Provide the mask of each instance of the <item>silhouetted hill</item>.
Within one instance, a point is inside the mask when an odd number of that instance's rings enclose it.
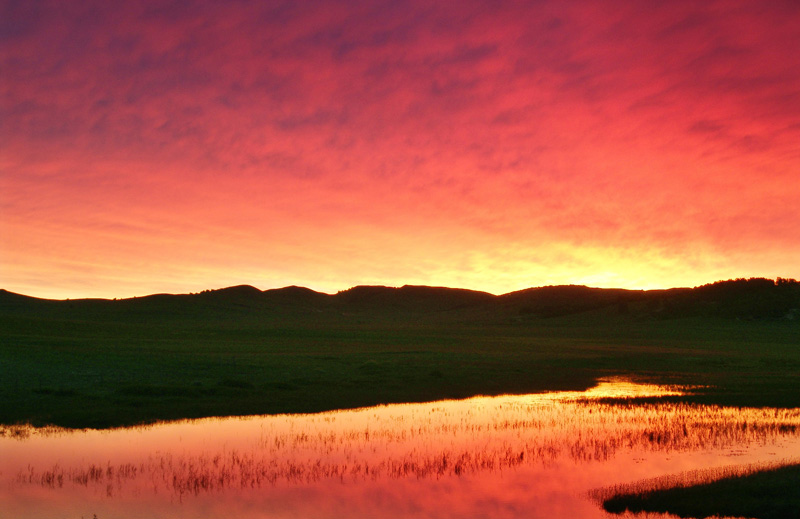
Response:
[[[781,319],[793,320],[800,318],[800,284],[796,280],[755,278],[721,281],[689,289],[673,291],[655,299],[659,306],[658,312],[667,317],[678,317],[686,315],[718,316],[732,318],[758,320],[768,319],[772,320]]]
[[[335,302],[345,309],[363,311],[401,312],[405,313],[450,311],[467,307],[492,303],[497,297],[485,292],[440,287],[418,286],[405,285],[399,288],[394,288],[382,286],[358,286],[338,293],[334,296]]]
[[[637,300],[644,298],[645,291],[635,291],[619,289],[603,289],[574,285],[566,286],[551,286],[527,289],[506,294],[499,297],[499,301],[502,305],[515,310],[522,316],[529,315],[541,317],[551,317],[578,313]]]
[[[62,301],[42,299],[23,295],[8,291],[4,289],[0,289],[0,313],[5,314],[10,314],[22,312],[32,312],[41,311],[48,308],[56,308],[63,305]]]
[[[265,298],[278,303],[292,302],[298,304],[309,305],[328,304],[332,296],[303,287],[295,286],[290,286],[282,288],[268,290],[263,292]]]
[[[254,298],[259,296],[264,292],[250,285],[238,285],[234,286],[206,292],[205,293],[214,297],[224,297],[240,299]]]
[[[119,300],[87,299],[56,301],[35,298],[0,290],[0,312],[6,315],[23,314],[80,319],[116,318],[163,319],[175,318],[190,319],[238,318],[323,319],[404,319],[414,322],[491,322],[526,321],[598,311],[628,316],[639,319],[668,319],[694,316],[765,320],[800,320],[800,284],[796,280],[753,278],[722,281],[697,287],[647,291],[641,290],[605,289],[574,285],[531,288],[498,296],[483,292],[451,288],[407,285],[398,288],[382,286],[359,286],[331,295],[296,286],[262,291],[247,284],[193,294],[160,294]]]

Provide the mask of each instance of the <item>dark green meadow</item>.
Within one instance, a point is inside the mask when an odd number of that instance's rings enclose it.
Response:
[[[500,296],[451,289],[360,287],[332,296],[294,287],[262,292],[249,286],[189,295],[162,295],[116,301],[100,300],[51,301],[29,298],[6,292],[0,293],[0,422],[99,428],[189,417],[319,411],[395,402],[412,402],[486,394],[516,393],[588,388],[600,377],[624,375],[647,381],[708,386],[685,398],[697,402],[744,406],[800,406],[800,320],[793,318],[795,300],[765,296],[717,300],[705,298],[698,290],[638,292],[590,289],[583,287],[549,287]],[[775,301],[786,306],[774,311]]]
[[[756,517],[760,519],[784,519],[797,517],[800,509],[800,465],[790,465],[745,476],[731,477],[712,482],[689,487],[680,487],[614,496],[603,503],[603,509],[613,513],[621,513],[627,510],[635,513],[642,512],[652,512],[669,513],[682,517]]]
[[[116,301],[101,300],[47,301],[0,291],[0,424],[56,425],[77,428],[103,428],[193,417],[304,412],[494,394],[587,389],[600,377],[623,376],[650,382],[699,386],[688,395],[676,398],[692,402],[738,406],[800,407],[800,285],[794,281],[736,280],[690,289],[645,292],[549,286],[500,296],[468,291],[422,287],[359,287],[331,296],[296,287],[262,292],[251,287],[238,287],[189,295],[160,295]],[[679,510],[669,505],[685,501],[697,504],[744,497],[721,513],[767,517],[776,501],[771,497],[795,485],[794,500],[781,500],[779,513],[797,514],[796,469],[742,478],[728,485],[686,488],[656,504],[626,501],[606,506],[664,510],[684,514],[705,514],[703,506]]]

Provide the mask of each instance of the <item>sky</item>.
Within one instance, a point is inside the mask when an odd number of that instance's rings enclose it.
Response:
[[[163,292],[184,293],[248,283],[262,289],[299,285],[330,293],[360,284],[449,286],[503,293],[534,286],[569,284],[640,289],[693,286],[736,277],[800,277],[800,4],[796,0],[750,1],[363,1],[18,1],[0,0],[0,288],[44,298],[125,297]]]

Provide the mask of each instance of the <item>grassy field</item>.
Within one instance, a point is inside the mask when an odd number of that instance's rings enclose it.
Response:
[[[797,516],[800,509],[800,465],[792,465],[745,476],[728,478],[710,483],[684,488],[673,488],[644,493],[619,495],[606,500],[603,505],[605,510],[614,513],[621,513],[627,510],[634,512],[652,512],[669,513],[682,517],[708,517],[712,516],[725,517],[756,517],[760,519],[784,519]]]
[[[394,402],[407,402],[493,394],[588,388],[599,376],[626,375],[657,382],[710,386],[689,399],[700,402],[745,406],[800,406],[800,325],[792,320],[747,320],[697,315],[664,319],[641,315],[635,305],[621,313],[617,305],[598,305],[588,310],[544,317],[508,303],[486,305],[476,293],[447,294],[450,307],[428,297],[395,300],[350,300],[334,307],[322,295],[301,291],[275,299],[243,290],[184,296],[160,296],[118,301],[47,301],[7,298],[0,311],[0,423],[55,424],[70,427],[107,427],[187,417],[317,411]]]
[[[538,289],[499,297],[467,291],[360,288],[333,297],[296,288],[265,292],[246,287],[190,295],[150,297],[116,301],[41,301],[0,291],[0,423],[102,428],[193,417],[321,411],[396,402],[412,402],[490,394],[587,389],[600,377],[623,375],[650,382],[704,386],[681,400],[736,406],[800,407],[800,322],[798,308],[800,285],[763,286],[753,293],[750,285],[741,283],[693,290],[650,292],[600,291],[578,287]],[[797,468],[664,494],[667,503],[731,502],[731,508],[714,508],[711,513],[781,517],[798,513]],[[606,505],[694,515],[706,515],[705,508],[663,508],[655,495]],[[730,497],[752,496],[741,503]]]

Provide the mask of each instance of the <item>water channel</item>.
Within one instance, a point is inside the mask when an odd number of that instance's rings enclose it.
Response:
[[[71,430],[17,426],[0,428],[0,508],[7,519],[44,519],[235,518],[239,519],[338,518],[589,518],[620,517],[603,512],[598,500],[619,486],[688,484],[800,459],[800,409],[744,409],[659,402],[657,397],[678,394],[681,389],[608,378],[589,391],[475,398],[419,404],[404,404],[312,414],[199,419],[109,430]],[[645,403],[627,402],[629,397],[655,397]]]

